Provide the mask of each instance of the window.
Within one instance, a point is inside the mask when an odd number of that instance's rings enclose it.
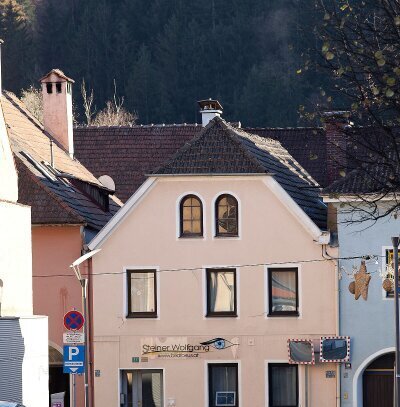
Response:
[[[60,83],[56,83],[56,93],[61,93],[62,91],[62,84]]]
[[[269,390],[269,407],[298,407],[298,369],[297,365],[279,364],[272,363],[268,365],[268,376],[269,382],[268,386]]]
[[[67,87],[66,85],[67,90],[67,93],[70,94],[72,89],[71,84],[72,83],[67,82]]]
[[[237,407],[239,406],[238,397],[238,365],[233,363],[231,364],[208,364],[209,406],[209,407],[228,406]]]
[[[298,268],[280,268],[278,269],[268,269],[269,307],[269,316],[282,315],[298,315]]]
[[[127,284],[128,292],[128,317],[157,317],[157,299],[156,276],[156,270],[135,270],[133,271],[128,271],[127,276],[128,280]]]
[[[237,316],[236,301],[236,269],[206,269],[207,287],[207,316]]]
[[[394,282],[394,256],[393,249],[389,249],[387,250],[386,251],[386,267],[385,271],[386,273],[385,278],[389,278],[390,279]],[[386,291],[386,297],[394,297],[394,283],[391,284],[393,288],[389,291]],[[399,259],[400,257],[400,250],[399,252]]]
[[[46,83],[46,89],[47,93],[51,94],[52,92],[53,94],[52,83]]]
[[[224,194],[219,197],[216,201],[215,211],[216,215],[216,236],[238,236],[238,202],[234,197],[230,195]]]
[[[180,207],[180,237],[203,237],[203,211],[202,204],[199,198],[193,195],[187,195],[181,200]]]

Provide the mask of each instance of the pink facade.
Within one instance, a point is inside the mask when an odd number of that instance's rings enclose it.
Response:
[[[49,329],[50,371],[57,380],[57,384],[52,385],[52,376],[50,376],[50,393],[72,390],[72,383],[68,383],[68,375],[62,374],[62,361],[63,333],[65,329],[63,325],[63,317],[66,312],[75,308],[82,310],[81,287],[72,270],[69,266],[74,261],[81,256],[82,242],[81,226],[32,226],[33,287],[33,303],[34,313],[48,315]],[[76,383],[77,399],[77,406],[83,406],[84,395],[82,377],[77,377]],[[67,401],[71,399],[67,393]]]
[[[274,364],[285,366],[288,362],[287,339],[306,338],[317,342],[320,337],[337,334],[337,295],[335,262],[322,257],[327,241],[317,242],[318,237],[312,234],[312,228],[291,199],[270,176],[183,176],[151,178],[143,185],[89,246],[102,249],[93,259],[95,369],[99,371],[94,384],[96,407],[126,405],[132,401],[136,407],[135,380],[139,377],[142,382],[152,373],[153,396],[157,386],[157,398],[154,405],[204,407],[210,405],[210,373],[214,365],[233,366],[238,375],[238,386],[228,396],[237,398],[235,406],[270,406],[271,388],[269,374]],[[337,364],[318,364],[306,367],[300,364],[297,371],[298,405],[334,407],[337,400]],[[236,272],[236,316],[207,317],[207,269],[227,268]],[[269,275],[272,269],[295,268],[298,274],[298,315],[269,316]],[[157,285],[157,313],[151,318],[135,318],[128,315],[129,296],[141,294],[128,289],[127,272],[155,270]],[[239,237],[215,237],[215,200],[222,194],[230,194],[238,200]],[[203,237],[180,238],[180,200],[189,193],[197,196],[203,204]],[[225,349],[209,348],[194,358],[187,354],[179,358],[170,353],[174,346],[197,345],[213,338],[223,338],[233,344]],[[165,350],[161,355],[150,351]]]

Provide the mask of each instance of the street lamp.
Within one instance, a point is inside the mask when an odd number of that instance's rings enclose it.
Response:
[[[395,363],[395,401],[394,405],[397,407],[400,407],[399,388],[400,390],[400,356],[399,352],[400,348],[399,337],[399,278],[398,263],[399,237],[392,237],[393,252],[394,258],[394,295],[395,317],[395,326],[396,340]]]
[[[79,267],[82,263],[91,258],[102,249],[98,249],[93,251],[89,252],[75,260],[70,266],[73,270],[75,274],[81,285],[82,291],[82,298],[83,312],[84,322],[83,331],[84,335],[85,355],[85,368],[84,375],[85,397],[85,407],[89,407],[89,396],[88,373],[89,364],[88,361],[88,346],[87,323],[87,290],[88,280],[87,278],[83,278]]]

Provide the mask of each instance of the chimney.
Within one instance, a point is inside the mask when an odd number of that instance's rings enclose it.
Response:
[[[210,98],[211,99],[198,101],[198,105],[200,106],[200,112],[202,116],[202,126],[205,127],[213,118],[217,116],[220,117],[221,114],[223,109],[221,105],[218,100],[213,100]]]
[[[43,104],[43,114],[44,128],[53,138],[59,142],[64,149],[68,152],[72,158],[74,154],[73,133],[72,98],[72,85],[74,81],[66,76],[60,69],[53,69],[40,80],[42,88]]]
[[[345,111],[329,111],[323,113],[322,118],[324,125],[326,135],[327,173],[327,179],[326,177],[327,186],[331,184],[342,177],[347,173],[347,156],[346,158],[347,140],[346,130],[350,125],[349,117],[351,112]]]

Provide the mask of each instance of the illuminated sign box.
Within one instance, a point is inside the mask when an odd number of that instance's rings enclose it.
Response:
[[[315,360],[314,349],[312,340],[308,339],[288,339],[288,349],[289,363],[294,364],[311,364],[309,365],[315,364]]]
[[[320,344],[320,362],[326,362],[324,363],[333,362],[349,362],[350,358],[350,337],[346,336],[338,336],[336,337],[321,337]]]

